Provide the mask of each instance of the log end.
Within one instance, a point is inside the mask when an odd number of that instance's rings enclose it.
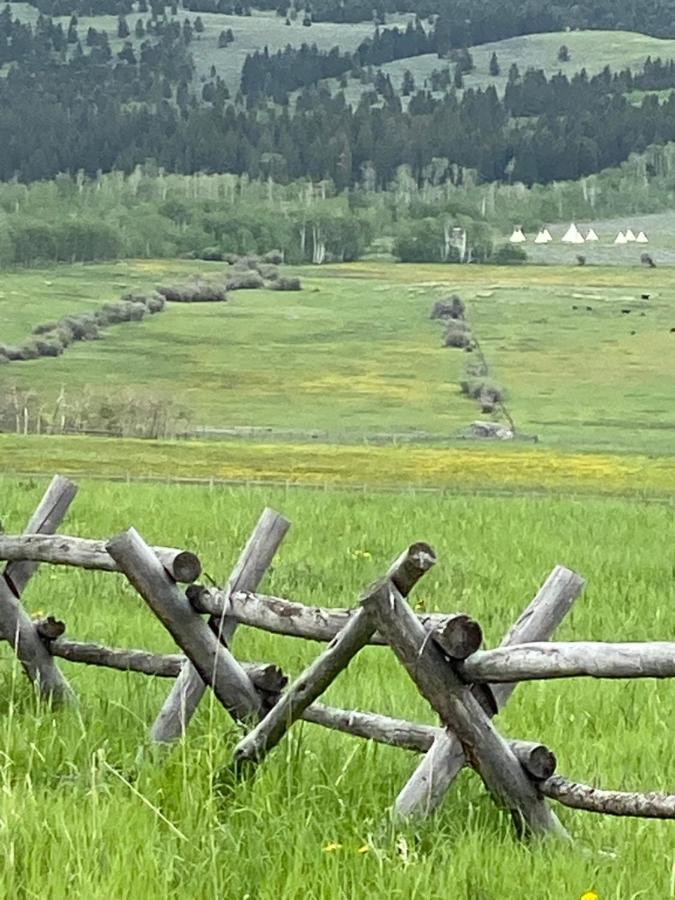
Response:
[[[47,642],[52,641],[60,637],[65,633],[66,627],[64,622],[56,619],[52,616],[36,620],[34,623],[36,630],[42,640]]]
[[[483,640],[483,633],[480,625],[473,617],[460,613],[449,617],[433,631],[432,636],[435,643],[452,659],[464,660],[479,649]]]
[[[189,584],[185,591],[185,595],[188,601],[195,611],[202,613],[206,613],[209,611],[204,608],[202,601],[203,594],[208,590],[205,586],[198,584]]]
[[[199,578],[202,572],[202,566],[199,558],[194,552],[183,550],[176,554],[172,562],[170,573],[177,582],[184,583],[193,583]]]
[[[557,760],[553,751],[545,745],[532,742],[520,741],[510,743],[514,753],[528,776],[535,781],[544,781],[553,776],[557,766]]]

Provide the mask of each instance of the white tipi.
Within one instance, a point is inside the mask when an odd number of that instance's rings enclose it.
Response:
[[[626,237],[624,233],[620,231],[617,236],[614,242],[616,244],[625,244],[628,242]]]
[[[639,243],[644,244],[649,243],[648,239],[644,231],[640,231],[636,238],[636,242]]]
[[[551,235],[547,228],[541,228],[534,241],[535,244],[544,244],[549,243],[552,239]]]
[[[625,233],[626,242],[634,242],[636,241],[636,237],[633,231],[629,228],[628,228]]]
[[[524,234],[521,226],[517,226],[514,230],[509,240],[512,243],[519,243],[526,242],[527,239]]]
[[[566,243],[577,244],[584,243],[584,239],[582,235],[579,231],[576,225],[572,223],[562,239],[562,242]]]
[[[590,228],[587,233],[585,240],[588,242],[595,242],[599,240],[598,236],[594,229]]]

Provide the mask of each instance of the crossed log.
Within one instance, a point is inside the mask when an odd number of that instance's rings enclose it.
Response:
[[[270,509],[264,511],[223,591],[192,585],[201,572],[200,559],[188,551],[148,546],[133,528],[105,543],[54,534],[78,489],[70,481],[55,477],[22,536],[0,536],[0,558],[9,562],[0,578],[0,636],[11,643],[20,662],[41,696],[54,703],[73,696],[55,658],[171,678],[175,682],[150,732],[152,740],[166,744],[182,736],[208,685],[231,716],[251,728],[235,748],[233,760],[237,771],[255,770],[297,719],[426,754],[398,797],[393,811],[399,816],[428,815],[439,803],[465,763],[477,770],[494,799],[510,811],[519,832],[567,834],[545,802],[548,797],[575,808],[616,815],[675,818],[675,796],[616,792],[576,783],[555,774],[555,754],[539,743],[503,739],[490,720],[508,700],[518,681],[576,676],[610,678],[675,676],[675,644],[550,643],[549,639],[583,588],[582,578],[558,565],[496,650],[481,650],[482,634],[479,624],[465,614],[415,616],[405,598],[436,561],[433,549],[424,543],[413,544],[396,559],[382,580],[366,591],[356,609],[340,610],[306,606],[255,593],[291,523]],[[74,641],[64,637],[64,624],[51,618],[33,622],[23,609],[20,596],[40,562],[122,572],[169,631],[185,655],[152,653]],[[419,725],[380,715],[332,708],[315,702],[357,653],[369,644],[388,644],[439,717],[442,727]],[[239,623],[275,632],[329,643],[325,650],[287,687],[286,675],[274,664],[238,662],[229,649]],[[190,584],[184,592],[177,582]]]

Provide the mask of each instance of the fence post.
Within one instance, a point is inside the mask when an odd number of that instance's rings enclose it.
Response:
[[[457,775],[466,762],[464,752],[460,743],[454,735],[443,733],[436,740],[396,799],[394,807],[395,816],[405,817],[429,815],[440,803]],[[538,593],[504,637],[502,646],[517,644],[527,640],[546,640],[551,637],[583,589],[584,581],[579,575],[562,566],[555,566]],[[513,684],[492,685],[492,693],[499,709],[506,704],[517,685]]]
[[[488,716],[467,685],[460,680],[449,660],[432,640],[427,640],[427,634],[408,605],[393,585],[385,584],[382,588],[365,599],[363,604],[420,691],[439,715],[444,726],[457,736],[466,755],[496,800],[510,810],[517,829],[540,833],[553,833],[567,837],[567,833],[531,782],[508,744],[494,728]]]
[[[270,508],[266,508],[261,515],[229,578],[226,590],[226,596],[241,590],[253,591],[257,588],[290,526],[290,522]],[[176,680],[150,730],[150,740],[160,743],[168,743],[179,739],[185,731],[203,696],[206,686],[198,671],[191,662],[187,661]],[[208,624],[226,646],[230,644],[238,623],[225,612],[221,617],[211,616]]]
[[[41,638],[34,623],[24,609],[20,598],[30,579],[40,563],[22,560],[8,563],[0,579],[0,631],[3,638],[13,645],[16,654],[27,675],[36,686],[41,697],[57,702],[73,697],[72,691]],[[63,519],[77,492],[77,485],[65,478],[55,475],[26,528],[25,534],[41,533],[46,534],[54,533]]]
[[[261,707],[261,701],[248,675],[220,642],[209,626],[191,606],[188,600],[168,575],[157,557],[133,528],[108,541],[106,548],[131,583],[171,634],[198,671],[203,681],[210,685],[221,703],[236,720],[256,719]]]
[[[253,730],[240,741],[234,752],[235,764],[247,763],[253,766],[261,762],[270,750],[277,745],[291,725],[300,717],[310,704],[320,696],[354,657],[369,641],[376,629],[368,612],[363,605],[319,656],[296,678],[278,702]],[[411,546],[395,560],[384,579],[384,583],[397,586],[401,593],[408,594],[417,582],[436,562],[434,551],[426,544],[418,543]]]

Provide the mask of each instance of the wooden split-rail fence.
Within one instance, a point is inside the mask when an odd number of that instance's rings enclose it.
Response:
[[[675,818],[675,795],[630,793],[599,789],[556,775],[556,757],[549,748],[537,742],[504,739],[492,719],[505,706],[519,681],[586,676],[597,678],[675,677],[675,643],[557,643],[550,640],[584,587],[582,577],[558,565],[495,650],[483,650],[480,623],[465,613],[417,615],[406,601],[410,592],[437,560],[433,549],[425,543],[412,544],[395,560],[381,580],[367,590],[353,610],[313,607],[256,592],[291,524],[279,514],[265,508],[224,589],[199,587],[200,561],[193,552],[147,545],[133,528],[105,542],[55,535],[78,489],[70,480],[55,476],[22,536],[0,535],[0,559],[7,563],[0,579],[0,635],[7,641],[41,697],[54,704],[74,699],[72,690],[57,663],[58,659],[173,679],[170,691],[148,734],[153,742],[167,744],[181,738],[208,687],[232,718],[247,730],[233,752],[233,771],[242,777],[259,766],[297,720],[421,753],[421,760],[394,802],[396,817],[426,816],[436,809],[464,765],[474,768],[497,803],[511,812],[518,833],[568,835],[546,800],[551,798],[569,807],[620,816]],[[80,642],[65,637],[65,625],[53,617],[31,620],[20,599],[40,562],[123,573],[172,636],[181,653],[160,654]],[[318,703],[320,696],[365,646],[374,644],[389,646],[440,719],[438,728],[367,712],[338,709]],[[315,660],[291,682],[275,664],[239,662],[229,648],[239,625],[328,644]]]

